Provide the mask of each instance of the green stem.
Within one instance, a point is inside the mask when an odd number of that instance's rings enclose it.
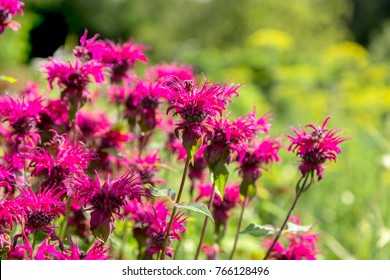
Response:
[[[32,251],[34,254],[34,251],[37,239],[38,234],[38,230],[36,230],[34,234],[32,246]],[[30,257],[33,258],[33,256]]]
[[[70,214],[71,202],[71,198],[68,198],[68,200],[66,206],[66,211],[64,216],[64,220],[62,224],[61,225],[59,236],[60,239],[63,240],[68,223],[68,219]]]
[[[246,190],[244,199],[243,204],[241,210],[241,212],[238,225],[237,228],[237,232],[236,234],[234,243],[232,251],[230,256],[229,259],[232,260],[234,256],[236,249],[240,232],[241,230],[241,226],[244,214],[245,206],[246,206],[249,194],[249,185]]]
[[[264,260],[267,260],[274,247],[281,235],[298,201],[302,193],[310,187],[314,182],[313,178],[313,174],[312,172],[308,172],[304,175],[303,175],[297,183],[296,189],[298,190],[296,194],[296,196],[292,205],[282,225],[273,241],[264,258]],[[312,176],[312,180],[310,182],[308,186],[305,186],[308,178],[310,174]],[[304,180],[302,185],[300,185],[300,184],[303,178]]]
[[[122,239],[121,248],[119,254],[119,260],[122,260],[123,256],[124,256],[125,246],[127,244],[128,232],[127,230],[128,220],[125,220],[124,224],[123,231],[121,239]]]
[[[177,210],[177,206],[174,206],[172,212],[168,228],[165,236],[161,253],[160,258],[160,260],[164,260],[166,248],[168,244],[170,233]],[[178,195],[175,202],[179,204],[184,187],[185,182],[187,175],[190,160],[190,156],[187,156],[180,186]]]
[[[199,256],[201,248],[201,246],[203,242],[207,227],[209,218],[206,216],[204,220],[204,222],[201,235],[197,249],[194,259],[197,260]],[[215,179],[212,186],[212,190],[209,201],[208,200],[208,205],[207,205],[211,213],[212,211],[212,203],[214,199],[215,189]]]

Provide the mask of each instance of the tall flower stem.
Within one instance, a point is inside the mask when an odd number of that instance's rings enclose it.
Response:
[[[63,223],[61,225],[59,234],[59,238],[62,240],[64,237],[66,229],[68,224],[68,220],[70,213],[71,203],[72,199],[70,198],[68,198],[66,206],[66,211],[64,217]]]
[[[163,260],[165,256],[165,251],[168,244],[170,233],[174,220],[177,210],[177,206],[174,206],[172,212],[170,220],[166,234],[164,239],[163,246],[161,252],[160,259]],[[190,159],[190,158],[191,157],[187,156],[183,173],[179,190],[175,203],[180,203],[181,196],[184,188],[185,181],[187,176]]]
[[[204,222],[201,235],[197,249],[194,259],[196,260],[198,259],[201,248],[201,246],[203,242],[207,227],[209,218],[206,215]],[[210,211],[211,213],[212,211],[212,203],[214,199],[215,189],[215,182],[213,182],[211,195],[207,205]]]
[[[274,239],[263,260],[267,260],[274,247],[276,243],[279,239],[295,207],[300,197],[304,191],[305,191],[314,183],[313,172],[308,172],[304,175],[303,175],[297,183],[296,187],[297,193],[296,191],[296,196],[292,205],[282,225]],[[311,176],[311,180],[307,186],[306,184],[309,176]],[[303,183],[301,186],[300,184],[303,179]]]
[[[240,230],[241,232],[241,227],[244,214],[245,206],[246,206],[249,194],[249,187],[248,187],[245,193],[245,195],[243,203],[241,210],[241,212],[237,228],[237,232],[235,238],[233,248],[230,256],[229,259],[232,260],[234,256],[236,249],[238,241]]]

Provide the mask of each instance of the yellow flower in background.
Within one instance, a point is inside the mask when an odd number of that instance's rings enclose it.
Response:
[[[349,62],[363,66],[367,64],[368,60],[367,61],[368,55],[366,49],[358,43],[350,41],[346,41],[334,44],[325,49],[322,56],[325,62],[332,63],[340,63]]]
[[[264,47],[273,48],[279,50],[288,50],[292,48],[294,41],[292,37],[287,33],[279,30],[273,29],[259,29],[249,36],[246,44],[250,47]]]

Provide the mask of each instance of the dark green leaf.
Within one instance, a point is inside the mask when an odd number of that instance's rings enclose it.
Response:
[[[103,222],[99,227],[92,229],[92,232],[95,237],[96,238],[104,243],[107,242],[108,239],[111,233],[114,229],[113,223],[112,222],[110,218],[108,218],[103,221]]]
[[[274,227],[270,225],[262,225],[250,224],[247,228],[240,232],[240,234],[250,234],[250,235],[258,237],[263,236],[272,235],[276,233],[276,231]]]
[[[213,216],[208,208],[205,204],[197,202],[193,202],[189,203],[179,203],[181,204],[176,203],[172,204],[176,207],[180,209],[184,209],[199,213],[200,213],[207,216],[214,222]]]
[[[245,197],[245,196],[248,191],[248,196],[250,200],[253,199],[256,195],[256,188],[253,184],[246,181],[242,181],[241,185],[240,186],[240,194]]]

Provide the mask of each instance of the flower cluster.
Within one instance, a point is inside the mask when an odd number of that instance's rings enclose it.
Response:
[[[0,96],[0,257],[21,260],[102,260],[113,258],[164,259],[182,255],[177,243],[181,242],[185,233],[199,228],[197,222],[204,219],[190,218],[193,212],[206,215],[197,252],[203,251],[207,259],[217,259],[228,250],[222,242],[228,227],[236,226],[237,234],[232,255],[236,247],[245,208],[253,212],[252,202],[256,200],[256,182],[272,163],[280,161],[279,152],[283,143],[271,135],[270,113],[257,117],[255,111],[238,118],[233,118],[227,107],[238,94],[241,85],[218,82],[199,77],[193,66],[174,63],[146,66],[143,76],[137,73],[136,63],[147,63],[146,47],[131,40],[121,43],[100,39],[98,34],[90,36],[86,30],[80,40],[80,44],[74,48],[66,62],[51,58],[44,63],[42,71],[46,76],[46,85],[31,83],[19,92],[5,93]],[[329,116],[320,127],[309,125],[311,132],[301,129],[292,129],[296,136],[287,136],[291,142],[288,150],[296,152],[301,159],[300,169],[303,175],[316,172],[321,180],[326,161],[334,161],[341,151],[339,144],[347,139],[326,127]],[[285,235],[290,244],[286,247],[275,241],[270,257],[276,259],[313,259],[317,253],[316,245],[317,235],[306,233]],[[15,28],[14,16],[22,13],[23,3],[15,0],[0,0],[0,35],[6,27]],[[209,217],[216,222],[211,237],[204,238]],[[58,99],[42,93],[45,87],[49,91],[60,91]],[[179,180],[177,166],[184,164],[179,190],[175,185]],[[241,213],[238,224],[230,216],[241,207]]]

